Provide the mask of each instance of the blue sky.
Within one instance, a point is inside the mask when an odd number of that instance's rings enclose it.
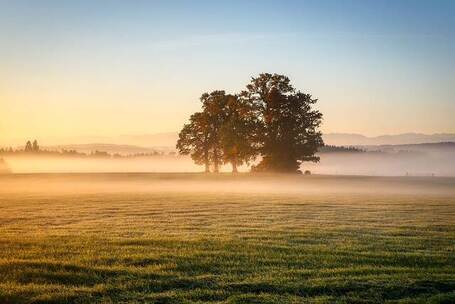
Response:
[[[453,98],[455,91],[455,1],[187,1],[0,1],[0,141],[34,134],[35,137],[135,134],[178,131],[189,115],[199,108],[198,98],[202,92],[220,88],[233,92],[241,90],[251,77],[261,72],[274,72],[288,75],[296,87],[320,99],[318,106],[325,116],[323,131],[361,133],[369,135],[421,132],[428,133],[455,132],[455,102]]]

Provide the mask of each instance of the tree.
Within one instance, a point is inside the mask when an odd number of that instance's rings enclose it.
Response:
[[[260,149],[262,160],[253,170],[260,171],[287,172],[296,172],[304,161],[318,162],[320,157],[314,156],[318,148],[323,145],[321,134],[318,129],[322,121],[322,114],[318,111],[311,108],[317,101],[311,95],[296,91],[290,83],[289,78],[283,75],[265,73],[256,78],[252,78],[251,83],[247,85],[247,89],[241,95],[250,102],[251,106],[256,112],[259,122],[257,130],[259,135]]]
[[[202,112],[197,112],[190,117],[190,122],[184,126],[180,133],[177,148],[181,154],[189,154],[197,164],[204,164],[206,173],[210,171],[210,166],[213,165],[213,171],[218,172],[221,163],[232,163],[233,172],[237,172],[238,165],[251,162],[260,153],[262,157],[261,162],[252,169],[259,171],[292,172],[299,171],[300,164],[305,161],[312,161],[316,162],[320,159],[315,155],[318,148],[323,145],[321,134],[318,129],[322,121],[322,114],[311,107],[318,101],[309,95],[295,90],[286,76],[275,74],[260,74],[258,78],[253,78],[247,89],[239,95],[231,95],[219,90],[202,94],[200,99],[202,103]]]
[[[25,152],[29,152],[33,151],[32,145],[30,141],[27,141],[26,144],[25,148]]]
[[[193,159],[199,164],[205,164],[207,173],[209,166],[213,166],[213,172],[218,173],[221,163],[232,163],[233,172],[237,172],[237,167],[253,159],[257,153],[251,140],[253,138],[254,130],[253,123],[255,122],[254,113],[246,100],[242,100],[238,96],[227,94],[223,90],[218,90],[210,93],[203,93],[200,99],[203,111],[195,114],[190,119],[190,123],[185,125],[180,133],[177,148],[181,154],[191,154]]]
[[[257,154],[255,131],[257,122],[254,112],[247,100],[242,99],[235,95],[225,95],[224,111],[225,115],[223,124],[220,130],[220,140],[223,152],[223,162],[232,164],[232,173],[238,173],[238,166],[251,161],[254,160]]]
[[[33,153],[34,152],[39,152],[39,148],[40,150],[37,140],[34,140],[32,146]]]
[[[189,154],[196,164],[204,165],[206,173],[210,172],[209,168],[210,164],[210,158],[209,154],[210,146],[209,120],[207,114],[203,112],[197,112],[190,116],[190,122],[183,127],[179,134],[179,138],[176,146],[180,154],[185,155]]]
[[[223,158],[223,151],[221,146],[221,142],[220,131],[226,119],[226,113],[225,109],[227,100],[225,92],[221,90],[217,90],[210,93],[204,93],[201,97],[202,106],[203,112],[207,117],[208,139],[209,139],[210,159],[213,164],[213,169],[215,173],[219,173],[219,168]]]

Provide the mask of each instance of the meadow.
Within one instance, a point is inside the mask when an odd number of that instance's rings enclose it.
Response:
[[[18,174],[0,176],[0,303],[423,303],[455,303],[455,178],[403,178],[308,176],[269,176],[259,177],[247,175],[210,177],[194,174]]]

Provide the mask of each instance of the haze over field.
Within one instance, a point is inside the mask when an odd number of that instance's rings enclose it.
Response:
[[[455,197],[455,179],[442,177],[360,177],[308,176],[271,174],[247,175],[233,176],[225,174],[218,176],[210,176],[191,173],[169,174],[138,173],[122,174],[101,174],[29,174],[7,175],[0,176],[0,180],[3,186],[0,190],[0,195],[13,195],[18,194],[45,195],[112,194],[144,193],[173,194],[181,195],[188,194],[223,194],[268,195],[321,195],[325,196],[336,195],[382,195],[386,196],[395,195],[428,195],[444,197]]]
[[[301,166],[301,170],[310,170],[314,174],[351,175],[396,176],[455,176],[455,143],[435,143],[433,144],[398,145],[368,146],[361,146],[362,151],[353,152],[347,151],[341,151],[323,152],[318,154],[321,158],[320,163],[305,163]],[[136,146],[94,144],[90,145],[69,145],[63,147],[89,153],[96,150],[127,155],[138,153],[150,153],[154,155],[118,158],[119,157],[88,157],[58,156],[43,154],[16,154],[10,155],[6,154],[2,156],[10,170],[15,173],[41,173],[52,172],[56,173],[85,172],[201,172],[204,168],[195,164],[189,157],[175,155],[170,147],[158,149],[154,148],[145,148]],[[226,173],[231,170],[230,165],[224,165],[221,170]],[[239,171],[244,172],[249,170],[249,166],[240,166]],[[56,149],[57,147],[50,146],[42,149]],[[159,154],[155,155],[156,150]]]

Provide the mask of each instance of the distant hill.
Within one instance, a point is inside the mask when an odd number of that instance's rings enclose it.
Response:
[[[391,145],[381,145],[359,146],[368,151],[396,152],[404,151],[415,152],[426,152],[431,153],[429,152],[442,153],[448,153],[452,154],[455,159],[455,142],[440,142],[438,143],[429,143],[413,144]]]
[[[142,135],[124,135],[116,137],[113,143],[117,143],[118,144],[122,143],[131,145],[135,145],[145,147],[166,147],[174,149],[178,139],[178,132],[169,132],[167,133],[146,134]]]
[[[451,142],[455,142],[455,134],[446,133],[436,134],[431,134],[409,133],[394,135],[385,135],[374,137],[370,137],[359,134],[333,133],[328,133],[323,135],[324,142],[328,145],[341,146],[377,145],[394,145],[415,144],[428,143]],[[127,135],[117,137],[113,143],[134,145],[146,147],[170,147],[174,150],[178,137],[178,132],[170,132],[168,133],[163,133],[143,135]]]
[[[137,135],[103,136],[87,136],[83,137],[44,139],[38,138],[38,142],[44,146],[51,147],[62,147],[66,149],[71,149],[74,147],[81,151],[104,150],[108,149],[110,144],[116,146],[114,150],[123,149],[130,151],[127,153],[146,153],[149,149],[163,151],[174,151],[178,136],[178,132],[169,132],[165,133],[157,133]],[[326,145],[339,146],[364,146],[387,145],[400,145],[430,143],[451,142],[455,142],[455,134],[448,133],[432,134],[409,133],[394,135],[386,135],[370,137],[359,134],[337,133],[328,133],[322,135]],[[11,145],[19,147],[25,143],[25,139],[15,140],[19,144],[3,144],[4,147]]]
[[[400,145],[413,144],[430,143],[451,142],[455,142],[455,134],[446,133],[434,134],[409,133],[394,135],[385,135],[373,137],[370,137],[358,134],[336,133],[328,133],[323,135],[324,142],[329,145],[342,146],[361,146],[384,145]]]
[[[428,143],[451,142],[455,142],[455,134],[449,134],[451,133],[431,134],[409,133],[394,135],[385,135],[374,137],[370,137],[359,134],[335,133],[328,133],[323,135],[324,142],[328,145],[341,146],[377,145],[390,145],[413,144]],[[137,135],[125,135],[116,137],[104,142],[116,144],[122,144],[135,145],[145,147],[168,147],[174,149],[178,138],[178,132],[167,132],[169,133],[164,133]]]

